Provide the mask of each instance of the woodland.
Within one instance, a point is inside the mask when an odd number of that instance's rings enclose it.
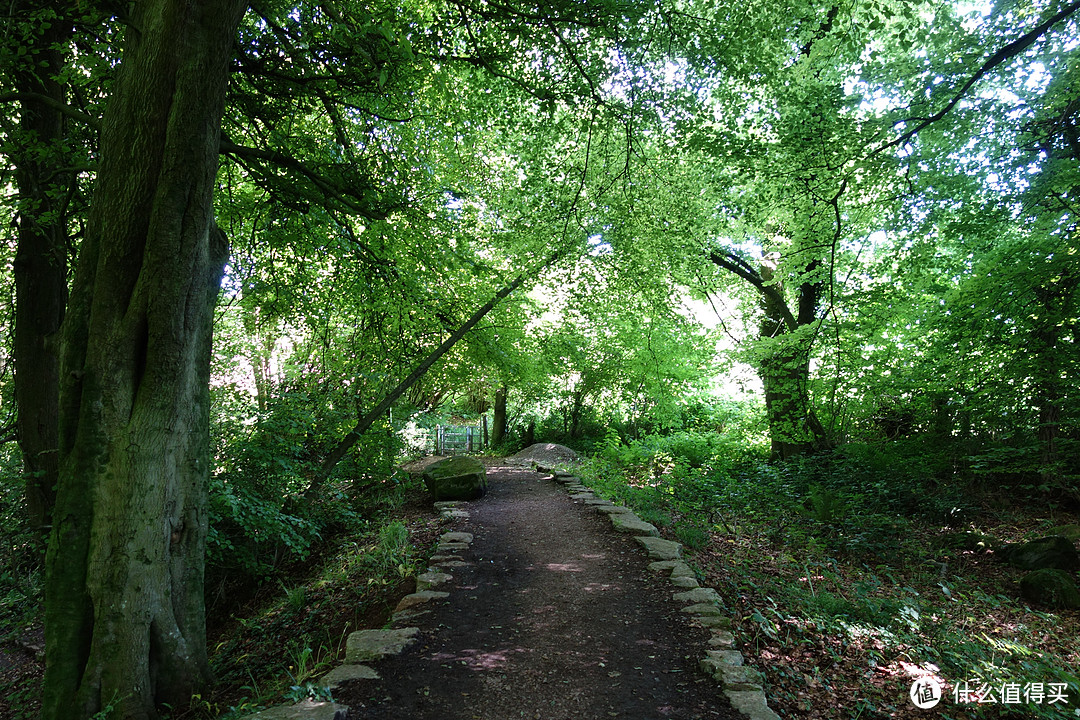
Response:
[[[1029,603],[995,550],[1004,543],[1076,531],[1080,506],[1080,3],[1060,0],[803,0],[773,1],[267,0],[13,0],[0,9],[0,221],[0,641],[0,714],[61,720],[218,717],[321,691],[309,682],[341,652],[341,632],[375,616],[429,550],[434,531],[420,510],[423,491],[400,465],[430,451],[431,430],[441,423],[489,428],[489,454],[508,455],[535,442],[560,442],[583,453],[582,476],[695,550],[695,567],[728,601],[744,651],[766,671],[770,701],[786,717],[904,717],[911,707],[882,684],[920,666],[956,679],[1059,683],[1070,702],[981,705],[957,710],[956,717],[1061,716],[1080,707],[1078,610]],[[335,625],[326,618],[345,599],[360,610]]]

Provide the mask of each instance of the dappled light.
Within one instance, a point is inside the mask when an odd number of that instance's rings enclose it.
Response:
[[[512,662],[515,655],[529,651],[523,648],[507,648],[495,651],[472,649],[467,649],[456,655],[451,655],[436,653],[431,656],[431,660],[439,664],[450,663],[474,671],[494,671],[504,668],[508,663]]]
[[[555,572],[582,572],[583,568],[579,565],[571,563],[552,563],[545,565],[546,569]]]

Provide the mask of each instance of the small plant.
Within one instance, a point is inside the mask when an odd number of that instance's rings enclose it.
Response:
[[[310,683],[304,683],[304,684],[291,686],[288,691],[284,693],[285,699],[295,702],[300,702],[309,699],[321,702],[333,702],[333,697],[330,687],[320,686]]]
[[[279,580],[279,582],[286,595],[286,603],[290,610],[295,612],[300,610],[307,604],[307,588],[303,585],[298,585],[292,588],[287,587],[284,582]]]
[[[310,646],[306,646],[299,648],[294,645],[289,650],[290,659],[289,674],[294,684],[298,685],[304,682],[315,674],[317,664],[312,662],[314,652]]]
[[[823,524],[831,524],[841,521],[846,511],[846,505],[838,493],[818,485],[811,485],[809,495],[803,505],[804,513],[812,519]]]
[[[677,538],[683,545],[692,550],[700,550],[707,546],[709,539],[708,533],[701,526],[680,524],[675,528],[674,532]]]

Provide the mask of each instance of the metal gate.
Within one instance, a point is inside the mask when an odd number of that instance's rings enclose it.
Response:
[[[486,428],[470,426],[440,426],[435,427],[435,455],[442,455],[466,454],[481,451],[486,447]]]

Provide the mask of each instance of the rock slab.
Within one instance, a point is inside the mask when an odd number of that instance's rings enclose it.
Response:
[[[415,642],[420,631],[416,626],[398,629],[382,629],[357,631],[349,635],[346,646],[345,664],[358,664],[369,661],[376,660],[388,655],[395,655],[401,653],[404,648]]]
[[[1027,570],[1055,569],[1064,570],[1080,570],[1080,555],[1071,541],[1063,536],[1049,536],[1022,544],[1008,546],[1001,551],[1008,563],[1020,569]]]
[[[381,678],[373,668],[363,665],[348,664],[339,666],[327,673],[319,679],[319,684],[324,687],[328,687],[332,689],[345,681],[366,679],[377,680]]]
[[[1062,570],[1050,568],[1045,568],[1028,573],[1020,581],[1021,593],[1027,600],[1050,607],[1060,609],[1073,609],[1080,608],[1080,591],[1070,574]]]
[[[633,514],[627,513],[614,513],[609,515],[613,528],[618,532],[644,536],[659,537],[659,532],[655,526],[641,520]]]
[[[331,702],[315,701],[309,699],[299,703],[274,707],[262,711],[249,716],[249,720],[334,720],[340,710],[343,714],[347,711],[348,707]]]
[[[480,460],[471,457],[459,456],[445,459],[428,466],[423,473],[425,485],[438,501],[461,500],[475,500],[483,496],[487,489],[486,469]]]
[[[680,558],[682,547],[679,543],[652,536],[639,536],[634,539],[645,548],[650,558],[654,560],[676,560]]]

